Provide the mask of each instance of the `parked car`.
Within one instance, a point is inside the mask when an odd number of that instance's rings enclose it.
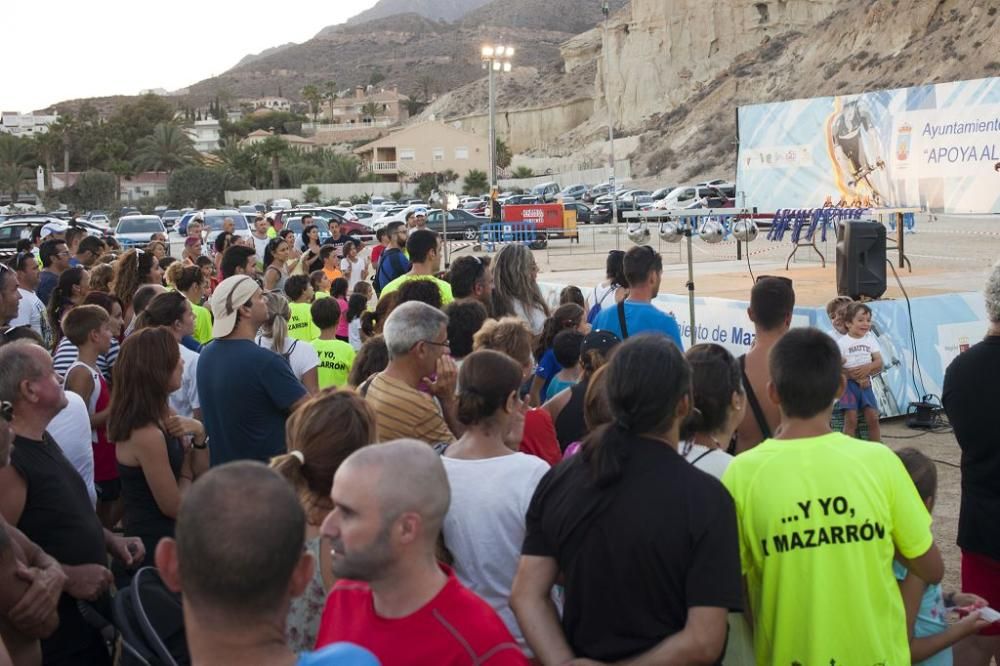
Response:
[[[593,221],[593,209],[585,203],[574,201],[563,204],[566,211],[572,210],[576,212],[577,218],[577,224],[591,224]]]
[[[559,184],[555,182],[548,182],[534,186],[531,190],[530,194],[537,197],[543,202],[550,202],[555,201],[561,190]]]
[[[576,200],[582,200],[589,190],[586,184],[574,184],[576,185],[571,185],[563,189],[559,194],[563,201]]]
[[[125,250],[131,247],[145,247],[150,241],[153,234],[158,233],[165,233],[166,229],[160,217],[153,215],[127,215],[120,218],[116,227],[114,237]]]
[[[10,215],[8,219],[0,224],[0,250],[12,251],[16,249],[18,241],[24,238],[30,238],[34,229],[52,221],[62,221],[53,216],[43,216],[33,215],[29,216],[19,215]]]
[[[721,189],[707,185],[685,185],[687,186],[676,187],[666,196],[656,202],[655,208],[661,208],[669,210],[699,206],[704,206],[710,208],[727,208],[733,206],[733,200],[729,197]]]
[[[86,220],[92,222],[110,226],[110,218],[106,212],[102,211],[92,211],[86,216]]]
[[[93,220],[85,220],[79,218],[69,223],[72,226],[77,226],[85,229],[88,234],[100,237],[110,237],[114,235],[114,232],[109,225]]]
[[[603,183],[589,189],[585,194],[582,200],[587,203],[596,203],[597,198],[610,194],[612,190],[612,187],[610,183]]]
[[[234,235],[248,239],[252,234],[252,228],[245,214],[235,209],[205,209],[195,214],[203,219],[203,234],[207,243],[211,244],[223,229],[223,224],[226,218],[232,218],[234,227]]]
[[[658,201],[662,199],[668,195],[676,186],[670,186],[657,189],[652,192],[651,196],[654,201]]]
[[[448,210],[447,219],[447,237],[452,238],[462,238],[469,241],[479,239],[480,225],[491,222],[488,217],[474,215],[463,209]],[[430,210],[427,217],[427,228],[437,232],[444,232],[444,210]]]
[[[182,213],[176,209],[168,209],[162,213],[161,218],[168,229],[172,229],[180,218]]]
[[[342,232],[348,235],[365,236],[375,235],[372,228],[358,220],[357,216],[343,208],[335,207],[320,207],[310,208],[301,207],[290,210],[277,212],[275,216],[275,223],[283,227],[286,221],[294,216],[300,217],[306,214],[314,215],[316,224],[322,228],[327,227],[329,220],[336,218],[341,222]]]

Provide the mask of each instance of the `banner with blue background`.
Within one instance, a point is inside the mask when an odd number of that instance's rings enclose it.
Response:
[[[866,207],[920,207],[932,212],[954,214],[1000,213],[1000,78],[989,78],[833,97],[824,97],[739,107],[739,154],[737,166],[737,203],[766,211],[840,204]]]

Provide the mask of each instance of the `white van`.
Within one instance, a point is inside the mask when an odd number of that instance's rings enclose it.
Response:
[[[279,209],[284,210],[292,208],[291,200],[287,199],[275,199],[272,201],[271,208],[273,210],[277,210]]]

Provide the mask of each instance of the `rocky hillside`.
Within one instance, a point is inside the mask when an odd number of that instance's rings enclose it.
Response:
[[[369,21],[406,13],[414,13],[429,19],[438,20],[454,21],[461,18],[471,11],[491,1],[489,0],[380,0],[373,7],[358,14],[347,21],[347,25],[358,25]],[[324,36],[325,32],[335,29],[335,25],[324,29],[318,36]]]
[[[502,27],[529,28],[541,26],[574,35],[590,29],[602,21],[601,3],[597,0],[548,0],[541,2],[537,0],[495,0],[465,15],[461,21],[464,25],[477,26],[481,25]],[[629,0],[609,0],[609,10],[615,12],[627,4]]]
[[[1000,7],[992,0],[729,0],[635,0],[614,15],[606,43],[599,28],[574,37],[561,45],[566,73],[552,73],[533,82],[542,91],[590,69],[595,75],[588,88],[596,103],[590,119],[558,137],[538,137],[545,149],[526,158],[572,156],[577,163],[601,163],[606,146],[607,109],[603,92],[606,58],[610,58],[610,98],[619,136],[631,137],[633,173],[664,182],[678,182],[706,176],[735,177],[735,113],[740,105],[1000,75]],[[436,104],[443,115],[461,114],[481,102],[482,90],[472,84]],[[530,107],[531,102],[520,98],[519,104]]]

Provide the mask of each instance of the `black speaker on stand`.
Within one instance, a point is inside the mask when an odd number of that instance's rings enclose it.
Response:
[[[836,257],[836,275],[838,295],[851,297],[856,300],[862,297],[877,299],[885,293],[887,287],[886,274],[886,229],[882,224],[874,221],[844,221],[839,228]]]

